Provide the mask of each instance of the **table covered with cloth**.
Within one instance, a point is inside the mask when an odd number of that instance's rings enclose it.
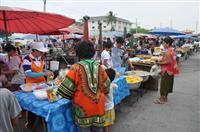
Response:
[[[53,103],[49,103],[48,100],[39,100],[34,96],[32,92],[28,93],[22,92],[23,91],[19,91],[14,93],[22,109],[29,111],[35,114],[44,118],[47,124],[48,132],[76,132],[77,130],[76,126],[73,119],[72,112],[72,105],[70,100],[65,99],[57,100],[59,101]],[[114,82],[118,85],[118,89],[114,89],[113,95],[114,97],[114,101],[115,105],[120,103],[122,99],[123,99],[127,96],[131,94],[130,93],[125,77],[121,77],[114,80]]]

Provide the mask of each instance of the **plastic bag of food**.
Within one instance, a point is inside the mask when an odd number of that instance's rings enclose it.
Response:
[[[161,78],[160,71],[161,73],[161,66],[157,65],[153,65],[150,71],[150,75],[155,79],[157,79]]]

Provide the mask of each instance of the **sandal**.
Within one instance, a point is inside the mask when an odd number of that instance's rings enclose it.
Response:
[[[159,100],[161,99],[156,99],[154,102],[154,104],[164,104],[166,102]]]

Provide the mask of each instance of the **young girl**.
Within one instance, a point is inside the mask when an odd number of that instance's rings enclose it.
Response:
[[[106,95],[105,100],[105,113],[104,117],[105,115],[104,130],[102,131],[107,132],[109,131],[109,126],[113,124],[114,124],[115,116],[114,104],[113,97],[113,88],[116,88],[117,86],[116,84],[112,83],[111,83],[110,88],[110,90],[108,94]],[[115,70],[111,69],[113,68],[109,68],[105,70],[111,82],[112,82],[114,79],[116,74]]]

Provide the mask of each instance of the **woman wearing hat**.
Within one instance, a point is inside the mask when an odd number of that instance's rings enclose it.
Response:
[[[26,83],[39,83],[46,82],[45,75],[46,77],[53,76],[53,72],[52,72],[45,70],[45,66],[44,61],[42,58],[43,54],[49,50],[44,46],[45,45],[41,42],[37,42],[32,44],[32,51],[29,55],[25,56],[23,63],[23,67],[25,74],[26,78],[25,79]]]
[[[45,64],[43,59],[42,58],[43,54],[49,50],[44,46],[44,43],[40,42],[36,42],[31,45],[32,47],[32,52],[28,55],[24,57],[23,63],[23,67],[25,74],[25,82],[28,83],[41,83],[46,82],[45,75],[46,77],[53,76],[53,72],[49,71],[48,72],[45,68]],[[33,125],[36,118],[36,117],[33,113],[29,112],[28,111],[26,118],[27,118],[26,121],[25,127],[32,129],[34,127]]]

